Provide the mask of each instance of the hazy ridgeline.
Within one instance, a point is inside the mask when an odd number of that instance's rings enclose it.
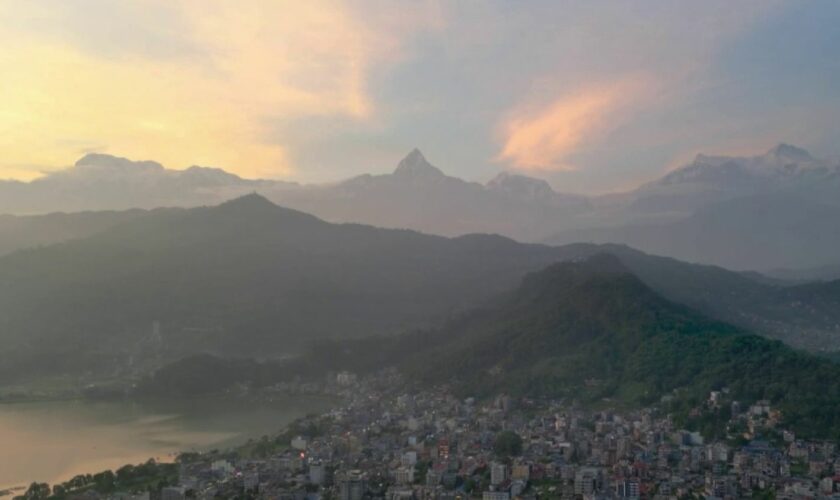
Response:
[[[0,182],[0,213],[41,214],[56,211],[150,209],[166,206],[212,205],[256,191],[282,206],[298,209],[332,222],[351,222],[451,236],[473,233],[496,233],[524,241],[564,244],[580,242],[623,243],[647,252],[739,270],[763,271],[790,277],[836,278],[840,239],[840,163],[816,158],[800,148],[782,144],[761,155],[744,157],[697,156],[693,161],[654,181],[625,192],[598,196],[557,193],[546,181],[518,174],[502,173],[484,184],[453,178],[429,163],[417,149],[410,153],[391,174],[358,176],[339,183],[308,185],[266,180],[248,180],[214,168],[192,167],[186,170],[170,170],[152,161],[136,162],[97,153],[81,158],[74,167],[28,182]],[[136,216],[137,212],[0,218],[0,254],[35,244],[47,244],[85,235]]]
[[[615,255],[646,284],[666,297],[718,318],[803,348],[826,351],[837,350],[836,336],[840,299],[837,282],[793,285],[754,274],[745,274],[648,255],[624,246],[579,244],[555,247],[520,243],[500,236],[474,235],[452,238],[353,224],[331,224],[310,215],[277,206],[257,195],[248,195],[216,207],[132,212],[121,221],[106,213],[106,228],[89,236],[54,245],[17,251],[0,259],[0,310],[3,320],[3,349],[9,356],[1,376],[9,380],[51,374],[118,371],[151,368],[186,355],[204,352],[249,357],[281,357],[296,354],[316,340],[397,334],[432,325],[482,304],[513,288],[523,276],[558,261],[578,259],[606,251]]]
[[[501,391],[532,395],[619,399],[632,404],[648,404],[678,388],[686,389],[685,405],[707,390],[725,385],[747,400],[770,398],[785,406],[791,425],[834,433],[838,427],[831,416],[821,411],[837,398],[833,386],[819,392],[815,378],[834,378],[834,365],[764,338],[779,339],[793,347],[833,356],[839,350],[840,282],[799,280],[796,270],[778,271],[785,279],[656,256],[619,244],[575,243],[557,246],[519,242],[500,235],[476,234],[448,237],[354,223],[335,223],[274,203],[254,192],[214,206],[140,209],[1,218],[0,229],[6,236],[0,258],[0,313],[3,362],[0,379],[5,384],[59,379],[96,384],[90,393],[124,392],[134,383],[133,396],[190,396],[213,393],[241,382],[261,387],[299,377],[323,377],[323,370],[345,368],[363,372],[391,364],[429,385],[452,380],[462,391],[488,395]],[[741,159],[699,157],[694,163],[630,194],[599,199],[559,195],[544,183],[519,176],[503,175],[484,186],[447,177],[414,150],[391,175],[359,177],[335,186],[302,187],[243,180],[215,170],[168,171],[157,165],[94,155],[47,184],[111,179],[115,171],[130,181],[137,169],[175,187],[156,191],[176,197],[196,179],[216,187],[199,191],[219,198],[229,182],[276,196],[329,213],[346,204],[369,212],[346,212],[344,218],[397,217],[375,221],[387,227],[414,212],[415,226],[446,234],[472,228],[506,231],[492,222],[502,219],[520,229],[548,230],[544,223],[564,214],[560,225],[622,217],[626,227],[563,231],[553,239],[642,240],[654,246],[657,238],[702,253],[725,223],[730,245],[710,245],[737,257],[753,236],[783,235],[791,224],[806,232],[796,215],[804,206],[826,232],[818,244],[767,245],[767,252],[748,257],[750,262],[787,263],[801,247],[818,248],[834,240],[831,194],[836,171],[797,148],[781,146],[763,156]],[[146,199],[141,187],[125,206],[162,204],[165,198]],[[789,217],[767,217],[777,201],[791,208]],[[456,221],[459,227],[424,226],[436,220]],[[794,202],[806,193],[819,210]],[[753,233],[739,227],[754,224],[753,217],[765,224]],[[597,390],[584,389],[583,380],[600,379]],[[797,397],[786,394],[793,383],[805,388]],[[493,212],[516,214],[510,218],[494,217]],[[517,216],[535,223],[520,227]],[[769,252],[787,255],[776,262]],[[749,382],[759,372],[762,384]],[[47,189],[34,182],[26,189]],[[829,265],[820,277],[831,278]]]

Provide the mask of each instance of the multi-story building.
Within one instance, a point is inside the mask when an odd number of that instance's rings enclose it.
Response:
[[[507,468],[506,464],[494,462],[492,463],[490,468],[491,476],[491,485],[496,486],[502,483],[508,479]]]
[[[361,470],[353,470],[345,472],[336,478],[338,489],[338,496],[339,500],[362,500],[368,488],[367,479],[366,475]]]

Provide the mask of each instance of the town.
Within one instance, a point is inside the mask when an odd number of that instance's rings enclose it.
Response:
[[[726,390],[714,391],[695,414],[727,407],[731,415],[724,440],[707,440],[699,433],[681,429],[670,415],[655,407],[633,410],[588,409],[562,401],[539,401],[502,395],[484,400],[456,398],[445,388],[411,390],[395,369],[362,378],[348,372],[333,374],[323,383],[287,383],[275,390],[322,391],[341,396],[346,404],[326,414],[310,416],[295,422],[284,434],[252,442],[237,451],[183,454],[178,459],[178,482],[151,494],[164,500],[187,498],[269,498],[291,500],[435,499],[479,498],[486,500],[554,498],[840,498],[840,455],[834,442],[802,440],[779,426],[781,415],[766,400],[744,407],[728,398]],[[148,499],[150,494],[125,492],[104,497],[131,500]],[[97,497],[89,491],[85,498]]]

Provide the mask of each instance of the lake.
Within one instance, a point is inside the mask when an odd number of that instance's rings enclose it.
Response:
[[[178,451],[201,451],[232,446],[263,435],[276,433],[293,420],[307,414],[324,412],[337,405],[336,399],[308,396],[277,397],[273,402],[249,402],[218,398],[206,398],[154,403],[67,401],[30,403],[0,404],[0,491],[9,487],[27,485],[33,481],[54,483],[66,480],[79,473],[92,473],[143,462],[151,458],[170,462]]]

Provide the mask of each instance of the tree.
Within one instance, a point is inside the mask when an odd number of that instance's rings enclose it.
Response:
[[[497,434],[494,445],[494,453],[500,458],[507,458],[520,455],[522,452],[523,443],[521,438],[517,433],[510,431],[503,431]]]
[[[100,473],[94,474],[92,479],[95,484],[95,489],[99,492],[109,492],[113,490],[115,486],[116,476],[112,471],[108,470]]]
[[[177,455],[175,462],[178,463],[190,463],[196,461],[200,459],[200,454],[196,452],[182,452]]]
[[[26,500],[37,500],[44,499],[48,498],[51,494],[51,489],[48,483],[39,483],[33,482],[24,494],[23,497]]]

